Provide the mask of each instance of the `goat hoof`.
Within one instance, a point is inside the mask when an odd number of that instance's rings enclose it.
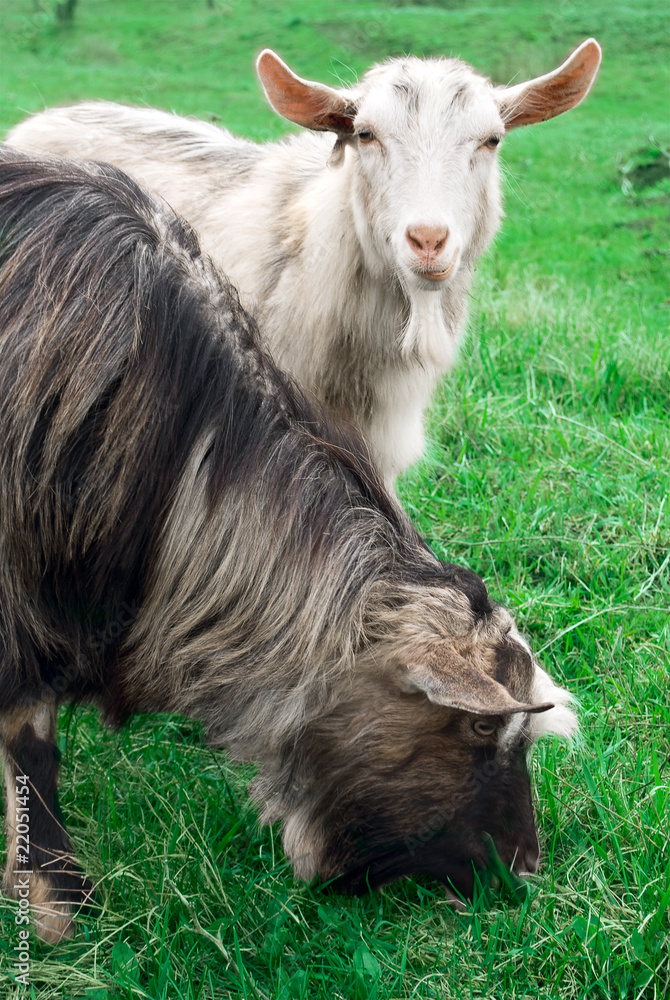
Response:
[[[50,909],[46,906],[34,908],[34,927],[36,935],[44,942],[50,944],[57,944],[64,940],[72,938],[74,934],[74,924],[71,918],[69,906],[58,911],[54,908],[59,904],[55,901]]]
[[[91,882],[73,867],[56,872],[42,871],[31,876],[29,887],[29,902],[36,935],[44,942],[54,944],[72,938],[75,932],[74,917],[83,910],[90,908],[94,901],[94,888]],[[17,895],[11,890],[6,894]]]

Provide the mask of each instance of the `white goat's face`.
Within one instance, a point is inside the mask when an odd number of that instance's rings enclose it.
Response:
[[[491,86],[463,63],[453,60],[402,59],[376,67],[364,77],[359,92],[352,139],[359,165],[354,196],[355,217],[360,239],[384,257],[405,285],[438,289],[453,278],[463,262],[472,262],[483,252],[497,229],[501,214],[497,150],[506,130]]]
[[[592,39],[581,44],[561,66],[544,76],[507,88],[497,88],[460,60],[401,58],[373,67],[353,90],[338,90],[299,78],[269,49],[258,57],[257,69],[268,100],[279,114],[309,129],[335,132],[338,137],[333,160],[341,159],[343,146],[352,147],[359,166],[354,175],[352,195],[356,229],[369,261],[376,259],[392,269],[406,288],[440,289],[451,281],[463,265],[471,266],[489,243],[498,226],[501,214],[497,151],[505,133],[516,127],[546,120],[572,108],[586,96],[597,74],[601,57],[599,44]]]

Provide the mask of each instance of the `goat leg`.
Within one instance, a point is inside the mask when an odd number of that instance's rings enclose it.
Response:
[[[5,894],[18,899],[24,913],[32,912],[37,935],[46,942],[55,943],[73,935],[72,914],[92,898],[93,886],[82,874],[74,861],[70,840],[61,818],[58,801],[59,752],[56,745],[56,702],[52,700],[32,702],[0,714],[0,744],[4,761],[6,798],[7,859],[2,888]]]

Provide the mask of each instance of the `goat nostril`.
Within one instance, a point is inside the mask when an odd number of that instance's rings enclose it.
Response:
[[[406,233],[406,238],[413,250],[423,251],[423,245],[415,235],[408,229]]]

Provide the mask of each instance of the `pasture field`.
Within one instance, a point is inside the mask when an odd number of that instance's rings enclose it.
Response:
[[[350,82],[372,62],[396,53],[460,55],[502,83],[547,71],[591,34],[604,44],[604,63],[594,91],[583,106],[550,123],[512,133],[504,146],[507,218],[473,291],[469,337],[430,414],[428,457],[401,482],[403,503],[438,554],[482,573],[495,597],[509,604],[548,670],[580,699],[582,735],[573,748],[549,741],[537,747],[532,763],[544,860],[527,899],[519,902],[484,885],[468,915],[454,915],[437,883],[419,877],[359,899],[338,898],[293,880],[275,829],[259,829],[245,789],[254,768],[233,766],[205,745],[198,725],[175,717],[135,718],[120,733],[107,731],[88,707],[62,711],[62,807],[80,859],[99,887],[100,912],[79,920],[76,938],[54,949],[32,940],[31,986],[26,989],[12,979],[16,904],[0,901],[0,995],[4,998],[150,998],[154,1000],[253,998],[328,1000],[523,1000],[662,1000],[669,996],[670,808],[670,336],[668,332],[668,7],[664,0],[456,0],[383,3],[370,0],[79,0],[71,26],[57,24],[54,0],[3,0],[0,132],[42,106],[94,97],[154,105],[222,122],[235,131],[260,140],[280,136],[288,127],[264,103],[253,73],[253,56],[270,44],[304,77]]]

